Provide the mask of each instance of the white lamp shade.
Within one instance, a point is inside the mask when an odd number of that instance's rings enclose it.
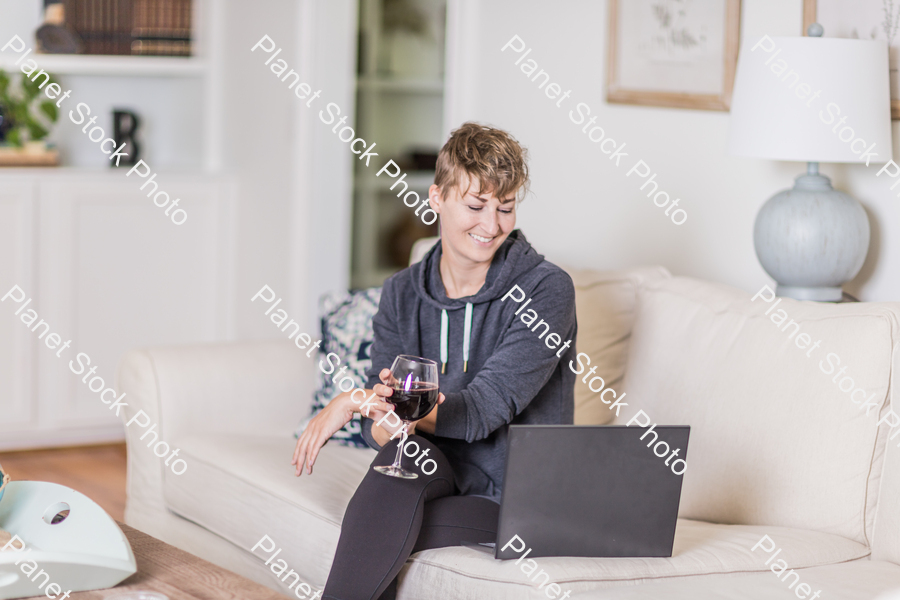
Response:
[[[867,162],[866,149],[871,148],[870,164],[886,163],[892,157],[888,51],[884,41],[807,37],[764,37],[744,44],[740,54],[732,97],[728,152],[734,155],[782,160],[848,163]]]

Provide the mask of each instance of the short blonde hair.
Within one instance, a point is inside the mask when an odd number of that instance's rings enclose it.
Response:
[[[523,199],[528,187],[527,151],[508,132],[473,122],[466,122],[453,131],[439,153],[436,168],[435,183],[443,194],[454,188],[459,188],[462,174],[468,175],[470,187],[473,177],[481,184],[481,192],[492,193],[502,201],[514,194],[517,200]],[[460,190],[461,195],[467,194],[468,190]]]

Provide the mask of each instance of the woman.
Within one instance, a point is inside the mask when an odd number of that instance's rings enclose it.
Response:
[[[564,366],[575,357],[576,314],[574,289],[570,276],[537,253],[515,227],[517,205],[529,182],[524,150],[507,132],[469,122],[455,130],[439,154],[434,185],[429,190],[430,205],[441,217],[441,239],[423,260],[387,279],[373,324],[375,336],[366,395],[377,394],[377,409],[364,408],[363,435],[378,453],[372,465],[391,465],[396,452],[395,428],[375,423],[391,410],[388,369],[397,355],[408,354],[433,359],[441,365],[439,405],[426,417],[410,425],[410,438],[438,467],[411,480],[388,477],[370,469],[351,500],[344,517],[340,539],[323,598],[345,600],[394,598],[395,577],[412,552],[468,542],[495,542],[509,424],[572,424],[574,407],[574,372]],[[310,475],[320,447],[360,409],[347,392],[335,398],[312,420],[297,443],[293,459],[298,477],[305,466]],[[554,345],[546,327],[529,326],[542,319],[559,341]]]

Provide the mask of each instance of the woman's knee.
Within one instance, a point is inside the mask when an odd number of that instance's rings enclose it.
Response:
[[[409,459],[409,463],[418,469],[421,474],[429,476],[434,474],[438,471],[439,461],[443,461],[449,467],[449,462],[440,450],[422,437],[413,435],[404,444],[403,454],[404,460]]]
[[[403,467],[416,473],[421,477],[439,477],[452,479],[453,471],[447,458],[433,443],[423,437],[416,435],[412,435],[405,441],[401,463]],[[395,439],[384,445],[376,457],[372,465],[391,465],[396,455],[399,439]]]

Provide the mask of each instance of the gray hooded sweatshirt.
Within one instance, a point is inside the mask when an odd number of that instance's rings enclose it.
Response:
[[[447,364],[439,379],[440,390],[447,398],[438,408],[435,434],[416,432],[431,441],[449,458],[461,494],[485,496],[499,502],[502,490],[509,424],[573,424],[575,372],[567,366],[575,359],[576,318],[574,285],[568,274],[536,252],[520,230],[514,230],[496,252],[483,286],[475,295],[456,299],[448,298],[439,272],[442,244],[436,244],[421,261],[395,274],[385,282],[378,311],[373,320],[374,342],[371,348],[372,366],[367,372],[369,388],[380,382],[378,372],[391,366],[396,355],[412,354]],[[371,434],[372,419],[363,418],[363,435],[372,448],[381,449]],[[513,300],[522,297],[518,291],[504,301],[500,300],[516,285],[526,294],[519,304]],[[553,332],[559,335],[546,343]]]

